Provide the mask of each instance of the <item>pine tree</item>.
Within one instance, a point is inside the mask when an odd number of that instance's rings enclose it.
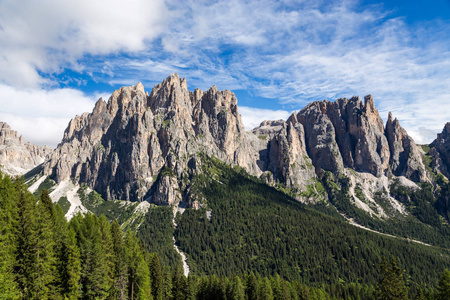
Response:
[[[15,257],[17,249],[16,229],[17,223],[17,194],[9,177],[3,175],[0,171],[0,295],[6,299],[19,299],[19,292],[14,271],[14,265],[16,264]]]
[[[172,275],[172,294],[174,299],[178,299],[182,300],[186,299],[187,289],[187,281],[186,277],[182,273],[180,268],[178,264],[177,264],[174,269]]]
[[[19,208],[18,239],[20,246],[17,252],[17,273],[19,277],[19,281],[24,297],[31,299],[44,299],[49,297],[49,295],[54,295],[55,267],[54,239],[53,238],[51,216],[41,201],[37,206],[33,195],[23,189],[23,183],[16,183],[19,193],[18,210]]]
[[[65,262],[65,267],[63,275],[64,288],[63,290],[68,299],[72,300],[79,298],[80,283],[81,273],[82,267],[81,269],[80,252],[77,243],[74,229],[70,229],[67,234],[66,244],[64,250],[63,258]]]
[[[229,284],[229,290],[227,294],[227,299],[232,300],[244,300],[245,298],[245,291],[244,286],[241,280],[238,276],[234,276]]]
[[[153,299],[156,300],[162,300],[163,298],[163,274],[159,257],[157,253],[154,253],[151,260],[150,272],[151,272],[152,291]]]
[[[282,285],[280,276],[277,273],[274,278],[273,276],[271,279],[271,282],[273,293],[274,300],[280,300],[284,299],[284,297]]]
[[[248,276],[246,282],[246,287],[245,291],[247,299],[250,300],[256,300],[257,298],[258,293],[257,288],[257,281],[255,276],[252,271]]]
[[[80,257],[82,261],[82,273],[80,281],[82,286],[82,297],[90,299],[91,298],[105,298],[108,294],[109,282],[108,278],[109,274],[108,269],[103,252],[102,243],[102,239],[99,222],[98,218],[94,215],[88,214],[83,217],[80,214],[71,219],[71,224],[77,235],[78,246],[80,250]]]
[[[195,280],[193,276],[188,276],[187,281],[186,291],[186,295],[185,299],[188,300],[195,300],[196,298],[196,293]]]
[[[103,258],[107,272],[107,275],[105,283],[105,288],[109,294],[114,283],[114,272],[113,249],[113,243],[111,229],[111,225],[105,215],[101,215],[98,219],[101,236],[101,243]]]
[[[377,299],[386,300],[403,299],[407,299],[407,295],[406,288],[404,283],[403,274],[402,270],[398,267],[396,261],[394,257],[391,258],[390,264],[389,265],[384,257],[383,257],[381,265],[381,278],[377,286],[376,297]]]
[[[445,269],[439,282],[438,289],[437,299],[442,300],[446,300],[450,299],[450,271],[447,269]]]
[[[261,279],[261,282],[259,290],[259,299],[262,300],[274,300],[272,288],[270,280],[266,277],[265,277]]]
[[[64,277],[66,272],[66,259],[64,256],[67,240],[67,221],[61,208],[58,204],[54,205],[47,190],[43,189],[39,199],[39,205],[46,214],[48,218],[50,229],[53,235],[54,247],[55,271],[54,276],[53,291],[50,297],[54,299],[60,298],[60,295],[65,293],[64,289],[66,284]]]
[[[116,299],[120,299],[122,300],[126,299],[127,289],[127,267],[125,253],[125,249],[122,232],[118,223],[117,220],[113,220],[111,227],[111,232],[113,244],[113,252],[114,274],[114,278],[113,291],[112,293]]]
[[[130,297],[129,298],[133,300],[136,299],[151,299],[152,297],[151,291],[150,274],[149,270],[148,265],[145,260],[144,249],[141,244],[134,231],[128,231],[126,235],[125,241],[126,255],[126,259],[128,267],[129,284],[128,288]]]
[[[170,300],[173,298],[172,291],[172,282],[171,273],[169,269],[168,268],[164,268],[163,271],[163,299],[166,300]]]

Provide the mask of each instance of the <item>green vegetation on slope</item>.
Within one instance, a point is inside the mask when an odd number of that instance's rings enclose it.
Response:
[[[237,273],[254,271],[264,276],[279,274],[284,278],[309,283],[329,283],[352,282],[376,284],[378,267],[382,256],[395,255],[404,267],[411,282],[436,285],[439,273],[450,264],[450,257],[440,249],[406,242],[359,229],[345,222],[310,209],[245,173],[239,168],[232,168],[218,160],[205,158],[203,164],[203,173],[194,178],[194,192],[201,193],[206,200],[207,208],[198,210],[187,210],[179,217],[175,235],[180,247],[188,255],[190,268],[197,274],[216,274],[222,276],[230,276]],[[210,221],[206,214],[207,209],[212,211]]]
[[[391,196],[403,202],[411,215],[406,216],[402,215],[395,211],[390,211],[391,205],[387,203],[386,195],[379,193],[375,194],[375,199],[392,217],[388,219],[382,219],[370,215],[363,210],[355,206],[349,195],[349,178],[342,176],[336,179],[331,172],[325,172],[323,181],[329,196],[329,200],[336,208],[339,212],[343,213],[349,218],[354,219],[357,223],[374,230],[384,233],[395,235],[401,237],[415,239],[433,245],[445,248],[450,249],[450,228],[446,225],[444,225],[434,206],[436,201],[430,184],[422,184],[421,189],[416,190],[402,186],[395,182],[391,187]]]

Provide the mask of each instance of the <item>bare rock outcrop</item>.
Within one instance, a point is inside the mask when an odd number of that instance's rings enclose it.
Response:
[[[4,122],[0,122],[0,163],[2,172],[4,172],[10,175],[22,175],[40,164],[44,162],[45,158],[51,153],[52,149],[47,146],[38,146],[28,142],[24,143],[22,136],[19,136],[17,132],[11,129],[9,125]]]
[[[431,149],[429,154],[433,157],[432,168],[436,171],[438,171],[448,178],[450,178],[450,121],[444,127],[443,131],[437,135],[437,137],[430,145]]]
[[[390,155],[390,169],[395,176],[404,176],[416,182],[423,182],[427,180],[427,175],[425,166],[423,163],[422,155],[414,141],[400,125],[398,120],[393,118],[391,113],[389,113],[385,131],[389,143]]]
[[[141,83],[115,91],[106,103],[100,98],[91,114],[86,113],[73,119],[65,131],[64,137],[46,165],[44,172],[59,182],[69,178],[86,183],[92,188],[100,192],[107,199],[142,200],[151,197],[159,203],[166,199],[168,205],[174,202],[166,197],[158,196],[158,192],[165,193],[169,188],[181,190],[185,189],[183,178],[190,176],[193,171],[188,165],[189,160],[199,152],[214,156],[231,164],[238,164],[253,174],[260,175],[263,171],[258,164],[259,155],[258,148],[262,147],[258,139],[245,131],[237,107],[237,99],[231,91],[220,91],[214,86],[205,92],[197,89],[193,92],[188,91],[186,81],[173,74],[155,87],[148,96]],[[173,170],[176,181],[164,179],[153,194],[151,189],[164,165]]]
[[[343,172],[348,167],[360,172],[367,172],[379,177],[383,175],[400,174],[417,181],[423,181],[425,174],[418,150],[413,141],[396,121],[388,121],[386,130],[370,95],[365,97],[364,104],[358,97],[338,99],[334,102],[326,101],[313,102],[286,120],[266,121],[250,132],[246,132],[238,112],[237,97],[228,90],[220,91],[214,86],[205,92],[196,88],[193,92],[188,90],[186,81],[174,74],[157,84],[148,95],[141,83],[114,91],[108,101],[99,100],[91,113],[86,113],[71,120],[60,143],[44,167],[44,173],[59,182],[69,179],[85,183],[102,194],[105,199],[119,199],[136,201],[147,200],[166,205],[176,204],[189,194],[189,181],[199,170],[199,153],[215,157],[229,164],[241,166],[251,174],[264,178],[270,183],[281,183],[299,194],[313,184],[317,178],[316,172],[322,169],[333,172]],[[170,176],[160,176],[165,170],[172,170]]]

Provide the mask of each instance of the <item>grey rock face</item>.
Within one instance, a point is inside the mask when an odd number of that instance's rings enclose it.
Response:
[[[433,161],[432,166],[435,171],[438,171],[448,178],[450,178],[450,121],[444,127],[443,131],[439,134],[438,134],[436,139],[432,142],[431,147],[430,153],[433,157]]]
[[[17,132],[11,129],[8,123],[0,122],[0,163],[2,171],[10,175],[22,175],[43,162],[47,156],[51,153],[52,149],[47,146],[40,146],[34,145],[28,142],[24,143],[22,136],[18,136]]]
[[[392,114],[389,112],[388,120],[386,124],[386,135],[389,143],[390,155],[390,169],[395,176],[404,176],[416,182],[423,182],[427,180],[426,168],[423,163],[422,156],[417,146],[413,140],[401,126],[396,118],[393,120]]]
[[[269,182],[273,180],[284,183],[289,188],[296,188],[302,190],[308,185],[312,183],[316,177],[313,165],[306,151],[305,133],[303,126],[297,119],[294,113],[287,121],[280,120],[276,121],[263,121],[259,127],[251,131],[262,140],[267,141],[266,149],[261,151],[261,161],[263,165],[262,169],[270,172],[271,176]]]
[[[260,155],[257,148],[262,146],[259,140],[245,131],[237,107],[237,100],[234,94],[229,91],[217,91],[215,85],[206,92],[197,89],[193,92],[188,91],[186,81],[175,74],[154,87],[148,97],[142,84],[122,88],[114,92],[107,103],[101,99],[97,102],[93,111],[74,118],[66,129],[63,140],[54,152],[45,167],[45,173],[53,176],[57,182],[70,178],[80,182],[84,182],[108,199],[141,200],[151,198],[158,203],[172,204],[178,196],[168,198],[159,194],[186,188],[181,180],[196,171],[188,167],[188,163],[192,156],[200,152],[215,156],[231,164],[238,164],[257,176],[263,172],[257,162]],[[163,165],[174,171],[174,176],[177,180],[161,180],[155,192],[150,191]]]
[[[316,169],[322,169],[334,172],[340,172],[344,168],[351,168],[359,172],[367,172],[377,176],[393,174],[397,176],[404,176],[415,181],[426,181],[427,177],[421,154],[413,140],[399,124],[398,120],[392,121],[392,115],[387,123],[385,132],[383,122],[375,107],[373,97],[369,95],[364,98],[364,104],[358,97],[338,99],[334,102],[326,101],[313,102],[299,112],[297,118],[303,125],[305,129],[306,145],[308,154],[311,158]]]
[[[192,93],[188,89],[186,81],[173,74],[152,89],[149,96],[141,83],[130,87],[123,87],[113,93],[107,103],[100,98],[91,113],[86,113],[71,120],[64,134],[64,138],[45,165],[44,173],[51,176],[58,182],[68,179],[86,183],[108,199],[119,199],[136,201],[147,200],[166,205],[177,204],[189,194],[189,181],[199,170],[200,161],[196,155],[203,153],[217,158],[232,165],[239,165],[252,174],[264,178],[270,183],[280,182],[300,193],[316,180],[316,170],[322,169],[341,173],[346,167],[378,176],[390,173],[389,161],[395,162],[394,174],[403,174],[417,180],[423,180],[421,165],[410,159],[420,157],[414,143],[399,125],[389,124],[389,137],[397,146],[391,146],[371,96],[366,96],[364,105],[359,98],[341,99],[334,102],[322,101],[311,103],[299,112],[291,115],[288,120],[266,121],[250,132],[245,131],[238,111],[237,100],[234,94],[228,90],[220,91],[214,86],[205,92],[196,88]],[[169,176],[160,176],[166,168],[172,172]]]

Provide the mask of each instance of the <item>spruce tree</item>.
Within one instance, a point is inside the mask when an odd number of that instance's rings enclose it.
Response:
[[[178,264],[177,264],[174,269],[172,275],[172,294],[174,299],[178,299],[182,300],[186,299],[187,289],[187,282],[186,277],[182,273],[180,268]]]
[[[145,260],[144,249],[136,235],[135,231],[128,231],[126,235],[125,241],[126,255],[126,259],[128,267],[128,274],[129,278],[128,283],[129,298],[133,300],[136,299],[152,299],[150,277],[150,272],[147,264]]]
[[[257,280],[252,271],[247,277],[246,284],[245,292],[246,294],[246,298],[249,300],[256,300],[257,298],[258,293],[257,288]]]
[[[234,300],[244,300],[245,298],[245,291],[244,286],[241,280],[238,276],[234,276],[229,284],[229,291],[227,294],[227,299]]]
[[[80,251],[77,245],[76,236],[74,229],[69,229],[67,233],[66,245],[65,245],[63,257],[65,262],[65,267],[63,275],[64,289],[63,288],[64,293],[68,299],[73,300],[79,298],[81,271]]]
[[[77,232],[78,241],[78,245],[80,249],[80,255],[82,262],[82,275],[80,281],[82,285],[83,297],[88,299],[93,298],[104,298],[108,296],[109,281],[108,278],[109,274],[107,264],[103,253],[102,240],[102,236],[98,218],[94,215],[88,214],[84,216],[85,217],[78,215],[74,222],[74,230],[78,225],[79,232]]]
[[[111,291],[112,287],[114,283],[114,272],[113,249],[113,243],[111,229],[111,225],[105,215],[101,215],[98,219],[101,236],[101,243],[103,258],[107,272],[105,284],[105,290]]]
[[[403,272],[398,266],[394,257],[392,257],[389,264],[383,256],[381,264],[381,278],[377,286],[376,298],[382,300],[400,300],[407,299],[407,293],[403,277]]]
[[[17,194],[9,177],[3,175],[0,171],[0,295],[6,299],[18,299],[19,295],[19,292],[14,271],[14,267],[16,263],[15,257],[17,249],[16,229],[17,223]]]
[[[114,273],[113,294],[115,299],[119,299],[122,300],[126,299],[127,291],[127,268],[125,252],[125,248],[123,239],[123,235],[118,222],[114,220],[111,226],[111,231],[113,246],[113,253]]]
[[[156,300],[162,300],[163,298],[163,284],[164,280],[163,278],[163,274],[159,257],[157,253],[154,253],[151,260],[150,270],[151,274],[152,290],[153,299]]]
[[[19,194],[18,209],[19,213],[18,220],[18,241],[20,246],[17,252],[17,263],[16,268],[21,289],[25,298],[32,299],[45,299],[55,294],[55,258],[54,247],[55,243],[53,237],[51,215],[40,200],[37,206],[33,195],[27,191],[22,190],[23,183],[17,183]]]
[[[273,300],[274,298],[271,284],[270,280],[266,277],[265,277],[261,279],[261,281],[259,291],[259,299],[262,300]]]
[[[437,299],[440,300],[446,300],[450,299],[450,271],[447,269],[445,269],[439,282],[438,289]]]

